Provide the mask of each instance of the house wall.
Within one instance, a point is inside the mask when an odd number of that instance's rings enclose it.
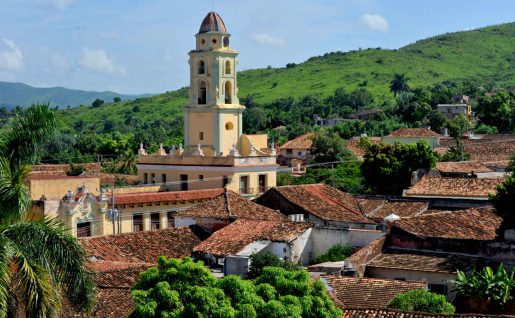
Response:
[[[325,253],[328,249],[337,244],[341,244],[352,247],[363,247],[386,234],[383,232],[379,231],[348,229],[343,229],[324,227],[313,227],[312,238],[313,246],[312,257],[315,258]]]
[[[408,281],[423,281],[429,284],[447,285],[447,296],[449,300],[453,299],[455,295],[452,291],[452,284],[448,281],[456,279],[456,274],[452,273],[434,272],[420,271],[414,270],[398,269],[374,267],[366,267],[365,277],[388,279],[400,279]],[[429,290],[431,287],[429,285]]]
[[[298,263],[304,265],[308,265],[313,258],[313,233],[314,229],[310,228],[303,233],[299,236],[291,244],[291,262]]]
[[[61,200],[68,191],[76,191],[78,187],[86,186],[89,191],[95,194],[98,194],[100,190],[100,178],[92,177],[56,177],[51,179],[44,178],[40,179],[28,179],[27,181],[32,201],[33,200],[39,200],[44,195],[47,200]]]
[[[384,236],[372,242],[366,246],[359,250],[348,258],[347,260],[351,268],[355,269],[360,276],[364,275],[366,264],[381,253],[385,244],[385,238]]]
[[[247,256],[226,256],[224,260],[224,275],[238,275],[246,278],[250,265],[250,258]]]

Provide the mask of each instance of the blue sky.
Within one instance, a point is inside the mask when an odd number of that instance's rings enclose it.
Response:
[[[328,0],[324,1],[288,0],[233,1],[165,0],[0,0],[0,81],[17,81],[40,87],[60,86],[89,90],[113,90],[123,93],[159,93],[188,85],[187,52],[194,48],[194,36],[207,12],[214,10],[221,15],[232,37],[231,46],[240,52],[238,70],[271,66],[281,67],[290,62],[301,62],[310,57],[333,51],[372,47],[397,48],[426,37],[447,32],[515,21],[515,0],[433,0],[429,1],[409,0]]]

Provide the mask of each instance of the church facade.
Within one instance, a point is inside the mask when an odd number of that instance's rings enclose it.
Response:
[[[210,12],[204,19],[196,36],[196,49],[189,52],[190,78],[189,103],[184,108],[184,145],[173,145],[168,154],[162,147],[154,154],[148,154],[141,145],[138,156],[138,176],[143,184],[164,184],[169,191],[206,189],[224,187],[246,196],[255,196],[276,185],[276,152],[272,147],[268,148],[266,135],[247,135],[242,133],[242,114],[246,107],[239,105],[236,68],[238,52],[231,48],[230,36],[221,17],[216,12]]]

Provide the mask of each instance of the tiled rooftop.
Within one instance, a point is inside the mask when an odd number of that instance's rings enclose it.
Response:
[[[402,218],[407,217],[411,217],[423,214],[427,209],[429,205],[429,202],[423,201],[415,201],[389,200],[377,198],[366,198],[362,197],[358,198],[358,202],[364,215],[368,218],[379,222],[389,215],[394,214]]]
[[[447,173],[472,173],[470,172],[478,173],[482,173],[493,172],[493,170],[489,168],[485,165],[480,162],[476,161],[464,161],[460,162],[440,162],[436,163],[436,169],[442,172]]]
[[[366,218],[362,215],[356,198],[352,195],[338,190],[324,184],[304,184],[306,185],[283,186],[270,189],[269,191],[275,191],[286,200],[294,204],[308,213],[314,215],[322,220],[331,221],[336,221],[352,223],[358,223],[373,224],[374,222]],[[261,204],[268,205],[262,199],[258,198],[256,202]],[[263,196],[266,198],[266,194]]]
[[[116,204],[135,204],[155,202],[170,202],[179,201],[198,200],[209,199],[219,195],[224,191],[223,187],[218,189],[193,190],[185,191],[161,192],[148,192],[136,193],[116,194],[115,199]]]
[[[418,312],[409,312],[391,309],[374,309],[370,308],[366,309],[358,308],[345,308],[343,318],[486,318],[493,317],[501,318],[505,317],[507,318],[512,316],[503,315],[477,314],[472,313],[470,314],[451,314],[453,315],[445,314],[424,313]]]
[[[388,248],[369,262],[366,268],[386,268],[404,270],[410,270],[430,272],[454,273],[458,270],[464,271],[472,268],[477,263],[477,258],[461,254],[443,253],[425,251],[394,248]]]
[[[98,318],[129,317],[130,313],[134,310],[134,303],[131,294],[130,288],[117,288],[119,287],[103,288],[101,287],[97,289],[96,304],[93,310],[90,314],[78,313],[65,299],[63,302],[61,311],[59,315],[60,318]]]
[[[305,134],[287,142],[278,148],[281,149],[310,149],[312,145],[312,139],[315,135],[315,133],[311,132],[306,134]]]
[[[479,142],[464,142],[465,151],[470,154],[470,159],[479,161],[483,162],[494,161],[509,160],[515,152],[515,136],[513,139],[509,139],[505,140],[503,139],[491,141]]]
[[[249,200],[244,198],[232,191],[227,191],[196,206],[177,212],[175,216],[203,218],[211,218],[227,220],[235,218],[239,219],[268,220],[285,220],[288,218],[279,212],[255,203]]]
[[[496,237],[496,231],[501,223],[502,219],[494,214],[494,208],[476,208],[467,210],[451,211],[423,215],[409,218],[405,218],[392,222],[392,226],[414,235],[424,238],[430,237],[452,239],[475,240],[494,240]]]
[[[195,252],[200,252],[207,253],[218,256],[234,255],[241,251],[244,247],[253,242],[259,240],[267,240],[277,242],[290,242],[294,240],[301,234],[313,226],[311,223],[298,223],[294,222],[245,220],[241,219],[236,221],[212,234],[209,238],[198,245],[194,249]]]
[[[462,178],[436,177],[424,176],[420,181],[406,191],[407,196],[449,197],[470,198],[487,198],[489,193],[495,193],[497,185],[503,182],[503,178]]]
[[[383,308],[397,295],[409,291],[428,287],[426,282],[392,280],[368,278],[343,277],[339,276],[323,276],[322,279],[326,281],[328,286],[332,289],[332,296],[338,299],[338,303],[343,305],[343,308],[349,307],[354,308]]]
[[[416,138],[437,137],[443,137],[443,136],[429,129],[425,128],[400,128],[385,137],[390,137],[411,138]]]
[[[131,288],[136,282],[139,278],[139,274],[154,265],[146,263],[142,265],[142,264],[135,263],[123,268],[111,269],[99,271],[95,272],[95,281],[97,286],[99,287],[112,288],[110,287],[127,288]]]
[[[138,262],[155,263],[158,256],[163,255],[167,257],[181,257],[190,256],[193,249],[200,241],[192,232],[189,228],[183,228],[179,229],[173,228],[160,230],[130,233],[84,238],[79,239],[79,241],[86,251],[89,256],[97,260],[127,262]]]

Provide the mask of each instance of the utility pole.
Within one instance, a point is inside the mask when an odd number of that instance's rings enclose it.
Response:
[[[109,210],[109,213],[112,220],[112,229],[113,229],[112,233],[115,234],[116,234],[115,229],[115,224],[118,217],[118,211],[115,207],[115,185],[113,182],[112,195],[111,201],[112,205],[112,209]]]

